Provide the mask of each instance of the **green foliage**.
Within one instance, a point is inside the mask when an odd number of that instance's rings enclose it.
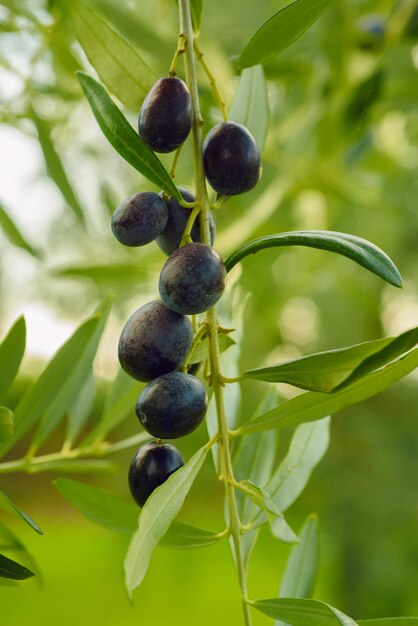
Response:
[[[0,407],[0,441],[6,440],[12,436],[14,432],[14,425],[13,412],[6,407]]]
[[[2,365],[0,372],[0,397],[2,397],[11,385],[17,374],[24,354],[26,341],[26,327],[24,318],[20,317],[13,325],[6,336],[0,344],[0,361]]]
[[[31,577],[35,575],[32,571],[18,563],[1,554],[0,555],[0,577],[15,580],[23,580]]]
[[[24,250],[36,258],[40,258],[40,253],[28,242],[17,227],[16,225],[4,208],[5,207],[0,206],[0,226],[3,230],[6,236],[12,244]]]
[[[329,605],[315,600],[283,598],[281,599],[261,600],[252,604],[255,608],[269,616],[284,621],[291,626],[356,626],[356,622],[333,607]]]
[[[15,513],[22,519],[36,532],[41,535],[44,534],[40,528],[32,518],[16,506],[12,500],[0,489],[0,508],[6,511]]]
[[[262,152],[266,140],[270,115],[267,86],[264,75],[263,69],[260,64],[251,68],[244,69],[241,74],[239,84],[230,107],[228,115],[229,120],[243,124],[252,134]]]

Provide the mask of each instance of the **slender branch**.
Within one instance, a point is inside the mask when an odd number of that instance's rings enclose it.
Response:
[[[224,404],[222,375],[220,371],[220,353],[218,339],[218,323],[215,309],[211,308],[206,315],[209,346],[209,356],[211,371],[211,379],[216,405],[218,424],[218,431],[221,454],[221,472],[224,482],[229,513],[229,526],[233,543],[241,591],[245,625],[251,626],[251,616],[247,594],[244,562],[242,553],[241,534],[241,522],[239,517],[237,503],[233,484],[234,480],[228,427]],[[181,34],[185,35],[185,63],[186,79],[194,106],[193,143],[196,177],[196,200],[200,210],[199,218],[202,242],[211,246],[209,223],[209,215],[210,207],[207,194],[202,157],[202,130],[203,121],[200,109],[195,59],[194,37],[189,0],[179,0],[180,22]]]
[[[197,58],[201,65],[207,77],[216,99],[221,110],[224,121],[227,121],[228,117],[227,112],[225,101],[220,90],[216,80],[214,77],[205,61],[204,56],[197,44],[195,39],[193,43],[195,53]]]

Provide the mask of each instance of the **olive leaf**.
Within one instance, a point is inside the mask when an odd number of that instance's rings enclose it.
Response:
[[[0,442],[10,438],[14,433],[14,425],[13,412],[6,407],[0,406]]]
[[[98,123],[103,133],[114,148],[128,163],[152,182],[181,201],[181,196],[169,175],[158,158],[144,143],[130,125],[119,109],[110,98],[103,86],[86,73],[77,71],[78,78]]]
[[[225,262],[226,267],[228,272],[239,262],[248,255],[252,255],[261,250],[274,247],[297,245],[330,251],[349,258],[391,284],[397,287],[402,287],[402,279],[398,270],[392,261],[380,248],[368,241],[356,236],[344,233],[330,231],[312,230],[280,233],[260,238],[249,242],[232,253]]]
[[[409,330],[397,337],[391,337],[367,342],[344,348],[313,354],[278,365],[246,371],[242,377],[272,382],[284,382],[304,389],[326,393],[330,393],[343,388],[365,375],[387,364],[416,346],[418,342],[418,327]]]
[[[193,23],[194,31],[198,32],[200,28],[202,16],[202,8],[203,0],[190,0],[190,5]]]
[[[147,571],[152,553],[167,531],[170,525],[180,510],[193,482],[202,466],[207,455],[207,448],[203,447],[195,453],[191,459],[183,466],[177,470],[160,486],[152,492],[141,511],[138,522],[139,526],[130,543],[125,561],[125,579],[128,592],[131,596],[134,589],[140,585]]]
[[[334,414],[344,408],[362,401],[379,393],[414,370],[418,365],[418,348],[400,359],[378,371],[365,376],[356,382],[332,394],[324,394],[316,392],[307,392],[290,400],[261,416],[249,422],[235,431],[236,435],[244,435],[248,433],[261,431],[319,420],[325,416]]]
[[[285,622],[289,626],[357,626],[355,621],[330,605],[315,600],[291,598],[281,598],[256,601],[251,604],[254,608],[267,615]]]
[[[395,617],[393,618],[367,619],[363,620],[358,620],[358,626],[418,626],[418,617]]]
[[[138,111],[143,98],[157,79],[156,75],[132,47],[103,21],[81,2],[72,0],[68,4],[70,9],[70,13],[78,39],[91,63],[106,86],[121,102],[133,111]]]
[[[13,560],[8,558],[1,554],[0,555],[0,577],[15,580],[23,580],[35,576],[35,573],[30,570],[22,565]]]
[[[0,398],[8,390],[15,378],[19,370],[20,365],[24,355],[26,342],[26,326],[24,318],[21,317],[16,320],[6,336],[0,344]]]
[[[6,211],[3,206],[0,206],[0,226],[8,239],[12,244],[24,250],[36,258],[40,258],[40,253],[27,241],[18,228],[14,222]]]
[[[239,83],[228,113],[228,119],[243,125],[249,130],[254,137],[261,152],[264,146],[268,130],[270,113],[267,86],[262,66],[258,65],[243,70],[240,77]]]
[[[209,352],[208,341],[202,338],[202,341],[197,344],[190,356],[189,362],[193,364],[195,363],[199,363],[208,359],[209,357]],[[219,349],[221,353],[225,351],[232,346],[236,344],[235,340],[227,334],[220,334],[218,338],[219,345]]]
[[[31,517],[20,509],[14,503],[7,495],[7,494],[0,490],[0,509],[10,512],[15,513],[20,517],[36,532],[41,535],[44,533],[41,529]]]
[[[332,0],[297,0],[276,13],[260,27],[245,47],[240,56],[238,63],[241,68],[249,67],[261,63],[265,63],[292,43],[306,31],[317,19],[325,8],[329,5]]]

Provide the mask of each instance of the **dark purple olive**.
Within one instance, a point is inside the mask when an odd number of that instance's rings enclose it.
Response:
[[[249,191],[257,184],[261,174],[260,153],[254,138],[251,134],[243,125],[232,122],[224,122],[214,127],[208,134],[203,145],[203,156],[205,172],[208,181],[212,188],[221,195],[234,195]]]
[[[142,246],[156,239],[163,230],[166,225],[168,217],[168,212],[166,204],[158,194],[151,192],[146,192],[142,193],[138,193],[128,198],[119,205],[112,216],[111,226],[113,234],[119,242],[127,246]]]
[[[158,80],[147,95],[140,110],[138,124],[138,132],[144,142],[153,150],[157,152],[166,153],[176,150],[186,139],[190,132],[193,122],[193,108],[190,94],[186,85],[182,80],[176,77],[166,77]]]
[[[138,505],[142,507],[153,491],[167,480],[170,475],[184,465],[184,460],[178,450],[173,446],[169,444],[160,444],[156,442],[152,442],[144,445],[139,448],[133,458],[130,465],[128,477],[128,481],[131,493]]]

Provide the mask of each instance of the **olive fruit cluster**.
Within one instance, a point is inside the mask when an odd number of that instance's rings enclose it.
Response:
[[[198,222],[193,225],[188,244],[180,245],[191,213],[174,198],[162,193],[145,192],[133,195],[118,206],[112,217],[112,231],[119,242],[128,246],[141,246],[154,241],[168,256],[159,278],[160,299],[147,303],[133,313],[123,328],[119,342],[118,353],[121,366],[134,379],[149,383],[139,396],[135,409],[140,423],[157,441],[141,446],[132,460],[129,472],[129,485],[133,497],[141,507],[152,492],[185,463],[175,447],[161,440],[178,438],[193,432],[203,420],[207,407],[207,394],[202,382],[183,367],[191,350],[194,336],[193,325],[187,316],[202,313],[212,307],[222,296],[226,283],[226,268],[220,256],[212,247],[215,236],[215,225],[211,212],[208,217],[211,245],[203,244]],[[246,128],[233,122],[225,122],[210,130],[203,148],[203,159],[206,176],[211,186],[221,195],[239,194],[254,187],[260,177],[260,155],[254,139]],[[177,149],[189,135],[193,121],[193,108],[190,94],[184,82],[174,76],[158,80],[146,97],[139,113],[138,132],[144,143],[157,152],[167,153]],[[196,198],[186,189],[178,188],[182,198],[188,203],[194,204]]]

